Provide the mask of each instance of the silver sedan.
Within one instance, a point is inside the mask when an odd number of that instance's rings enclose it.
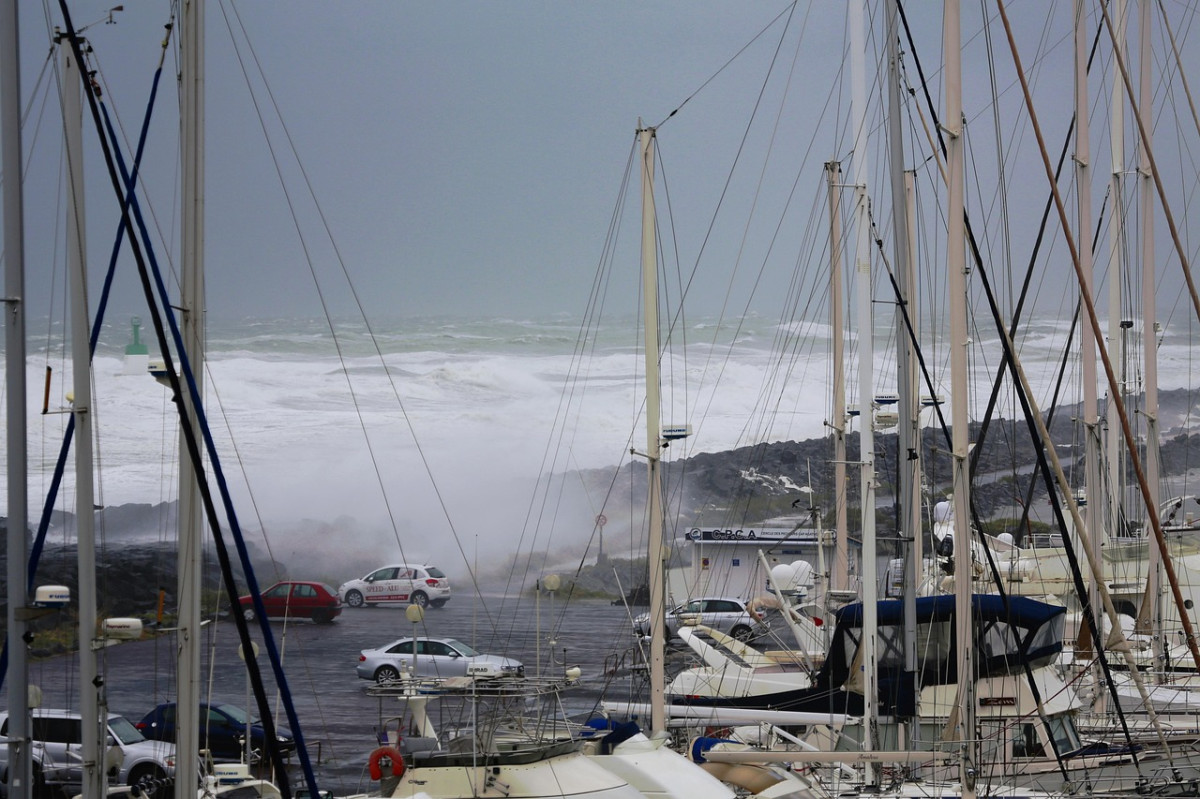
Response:
[[[450,638],[417,638],[415,658],[413,650],[414,638],[401,638],[381,648],[362,650],[356,670],[357,677],[382,683],[398,680],[403,675],[415,674],[421,677],[479,676],[484,677],[524,677],[524,667],[520,662],[503,656],[479,653],[460,641]]]

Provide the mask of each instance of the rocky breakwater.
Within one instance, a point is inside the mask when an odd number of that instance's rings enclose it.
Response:
[[[148,630],[172,624],[177,600],[177,548],[175,542],[150,532],[146,526],[173,514],[173,507],[137,505],[106,509],[97,514],[104,518],[102,542],[97,544],[95,581],[91,586],[80,585],[73,519],[56,513],[38,562],[34,585],[62,585],[68,587],[74,600],[85,590],[95,591],[101,618],[134,617],[141,619]],[[34,639],[31,653],[36,657],[75,649],[72,630],[77,626],[76,601],[63,611],[33,622]],[[216,556],[211,546],[204,552],[201,582],[202,602],[206,615],[228,606]],[[0,597],[0,628],[7,624],[7,593]],[[6,569],[8,554],[6,546],[0,553],[0,568]],[[0,519],[1,534],[7,537],[7,519]],[[242,583],[241,568],[235,568],[235,577]]]

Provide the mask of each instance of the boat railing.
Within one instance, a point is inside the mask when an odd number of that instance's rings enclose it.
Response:
[[[430,697],[443,696],[492,696],[496,697],[547,696],[559,693],[577,684],[578,680],[528,677],[490,677],[484,678],[462,677],[444,678],[403,678],[393,681],[369,685],[365,692],[371,696],[402,698],[416,696]]]

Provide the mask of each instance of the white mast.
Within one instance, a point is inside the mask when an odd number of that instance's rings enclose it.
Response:
[[[854,134],[855,248],[858,341],[862,546],[860,577],[863,609],[862,658],[862,689],[864,693],[864,750],[871,751],[878,749],[876,742],[878,715],[876,685],[877,580],[875,520],[875,480],[873,426],[873,330],[872,326],[870,236],[868,216],[865,67],[864,0],[855,0],[850,7],[851,84],[852,88],[851,115]],[[868,764],[866,774],[867,786],[878,786],[879,772],[876,764]]]
[[[1152,3],[1142,0],[1139,7],[1139,61],[1140,79],[1138,110],[1146,138],[1139,142],[1139,204],[1141,252],[1142,330],[1146,441],[1143,463],[1150,505],[1157,510],[1161,499],[1159,441],[1154,226],[1154,186],[1148,152],[1152,142],[1152,56],[1151,35]],[[1157,546],[1148,546],[1146,605],[1138,616],[1148,620],[1153,631],[1161,634],[1161,552]],[[1155,647],[1155,657],[1160,669],[1163,664],[1165,642],[1159,634],[1160,645]],[[1153,535],[1148,522],[1145,526],[1148,541]]]
[[[22,611],[29,599],[27,569],[29,546],[27,509],[26,360],[24,294],[23,175],[20,106],[20,67],[18,2],[0,5],[0,168],[3,174],[3,231],[5,270],[6,417],[7,521],[7,621],[9,662],[7,691],[9,707],[8,750],[10,795],[27,796],[31,791],[32,759],[28,743],[30,738],[28,680],[27,623]]]
[[[849,561],[846,474],[846,430],[847,420],[845,394],[844,332],[842,285],[842,230],[840,210],[841,162],[826,163],[829,192],[831,227],[830,262],[830,310],[833,407],[831,428],[834,435],[834,463],[833,498],[835,513],[835,546],[831,577],[826,586],[828,604],[828,590],[845,591],[849,586]]]
[[[66,36],[58,39],[61,80],[61,98],[67,162],[67,256],[70,285],[73,388],[72,410],[75,420],[77,551],[79,575],[78,608],[80,690],[82,778],[82,792],[85,797],[102,797],[106,794],[100,731],[105,724],[101,711],[96,651],[93,647],[98,619],[95,574],[95,527],[94,523],[92,398],[90,384],[90,331],[87,292],[82,133],[81,74],[84,67],[76,62],[71,42]]]
[[[641,255],[645,353],[647,442],[646,447],[648,490],[647,510],[649,525],[648,559],[649,579],[649,611],[651,622],[650,664],[651,716],[652,732],[657,733],[666,729],[664,644],[665,640],[665,586],[662,505],[659,467],[660,441],[658,312],[656,241],[656,227],[653,188],[654,165],[653,148],[655,132],[654,128],[643,128],[639,119],[643,211]]]
[[[1121,291],[1122,249],[1124,241],[1124,172],[1125,168],[1124,121],[1124,92],[1115,65],[1110,106],[1111,218],[1110,222],[1108,278],[1109,282],[1108,337],[1107,352],[1116,352],[1119,365],[1124,363],[1125,356],[1121,331],[1122,312],[1121,303]],[[1123,480],[1120,455],[1122,432],[1117,406],[1118,397],[1111,396],[1111,389],[1105,408],[1105,425],[1107,430],[1105,463],[1108,488],[1104,496],[1107,521],[1106,534],[1111,537],[1120,527],[1123,501]],[[1118,47],[1123,48],[1126,36],[1127,12],[1125,0],[1112,0],[1112,16],[1115,27],[1114,37]],[[1090,502],[1102,499],[1097,497]]]
[[[204,255],[204,6],[202,0],[184,0],[181,24],[181,48],[182,223],[181,314],[183,343],[197,387],[198,396],[203,396],[205,299],[203,271]],[[199,750],[199,723],[193,716],[198,712],[200,697],[200,638],[201,626],[200,587],[203,523],[195,468],[187,454],[186,439],[180,432],[179,546],[177,572],[179,612],[177,679],[177,751],[185,755],[177,759],[175,790],[180,799],[194,797],[199,780],[196,754]],[[187,417],[195,426],[197,415],[186,388],[180,400],[188,410]]]
[[[945,111],[942,123],[946,132],[948,187],[947,225],[947,286],[950,317],[951,412],[954,526],[954,581],[956,592],[956,643],[958,650],[957,672],[959,684],[956,733],[961,747],[960,774],[962,799],[974,799],[977,765],[972,607],[972,555],[970,519],[968,439],[968,389],[969,385],[965,251],[964,192],[961,93],[962,88],[960,8],[957,0],[948,0],[944,10]]]
[[[1081,289],[1090,298],[1094,297],[1092,242],[1089,101],[1087,75],[1088,43],[1085,0],[1076,0],[1074,24],[1075,165],[1080,272],[1085,277]],[[1100,470],[1101,455],[1095,334],[1090,325],[1084,323],[1081,327],[1081,372],[1083,393],[1085,449],[1084,454],[1086,494],[1088,501],[1084,509],[1087,545],[1094,548],[1089,561],[1095,561],[1100,553],[1094,549],[1099,543],[1103,509]],[[1100,606],[1098,581],[1094,575],[1090,582],[1089,601],[1094,613]],[[1104,692],[1097,689],[1095,701],[1104,704]],[[1071,545],[1075,546],[1081,539],[1077,532]],[[1103,641],[1092,641],[1095,648],[1103,646]]]
[[[909,201],[912,195],[911,175],[904,171],[903,155],[902,110],[903,105],[899,69],[898,0],[887,0],[888,93],[889,103],[888,126],[895,276],[898,288],[897,302],[901,311],[895,318],[898,412],[897,449],[899,534],[903,542],[904,573],[903,588],[904,638],[904,670],[917,698],[920,694],[918,671],[916,596],[921,569],[922,536],[920,496],[919,457],[921,450],[915,345],[909,333],[908,323],[912,323],[915,332],[914,312],[916,295],[910,224]],[[910,741],[918,739],[920,726],[916,718],[908,719]]]

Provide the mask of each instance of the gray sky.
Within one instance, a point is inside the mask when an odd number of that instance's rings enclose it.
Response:
[[[748,281],[773,250],[783,265],[765,272],[757,300],[768,308],[787,286],[802,229],[823,215],[820,164],[835,157],[849,161],[848,88],[844,83],[845,9],[841,3],[799,4],[789,16],[787,3],[665,2],[209,2],[207,33],[207,248],[210,315],[320,314],[308,258],[334,310],[350,307],[325,223],[370,315],[445,313],[518,316],[582,312],[618,196],[638,117],[655,124],[696,94],[659,133],[682,269],[704,260],[692,293],[700,310],[716,311],[727,297],[729,265],[743,260]],[[88,30],[109,99],[130,138],[138,127],[169,8],[165,2],[143,2]],[[1012,13],[1055,154],[1066,131],[1070,93],[1070,4],[1014,3]],[[63,291],[53,243],[62,224],[52,212],[59,161],[52,109],[42,111],[36,99],[33,113],[47,122],[26,125],[31,207],[29,226],[31,316],[46,312],[46,297]],[[154,211],[167,239],[177,239],[177,105],[172,79],[177,57],[171,50],[144,173]],[[991,135],[989,67],[978,4],[964,4],[968,115],[972,128],[973,174],[995,175],[996,165],[983,142]],[[99,269],[106,260],[116,222],[111,193],[88,130],[89,246]],[[706,232],[757,104],[758,112],[724,207],[783,202],[795,183],[795,206],[777,243],[778,213],[749,222],[741,209]],[[921,57],[940,108],[941,5],[918,3],[910,11]],[[1037,200],[1013,199],[1016,224],[1045,199],[1029,126],[1007,120],[1011,148],[1020,145],[1024,167],[1009,166],[1015,185],[1030,185]],[[46,20],[23,7],[25,92],[33,91],[47,47]],[[994,5],[988,4],[1001,100],[1014,110],[1020,101]],[[139,310],[130,262],[125,262],[116,311]],[[886,208],[880,145],[871,145],[877,213]],[[108,3],[72,3],[77,26],[104,18]],[[995,213],[995,187],[977,190],[976,213]],[[318,217],[289,147],[294,146],[323,215]],[[636,213],[624,214],[625,238],[636,242]],[[880,52],[882,24],[876,21],[868,49]],[[1185,29],[1177,31],[1187,58],[1196,59]],[[276,158],[288,187],[285,196],[271,158]],[[1093,125],[1104,126],[1106,110],[1097,110]]]

